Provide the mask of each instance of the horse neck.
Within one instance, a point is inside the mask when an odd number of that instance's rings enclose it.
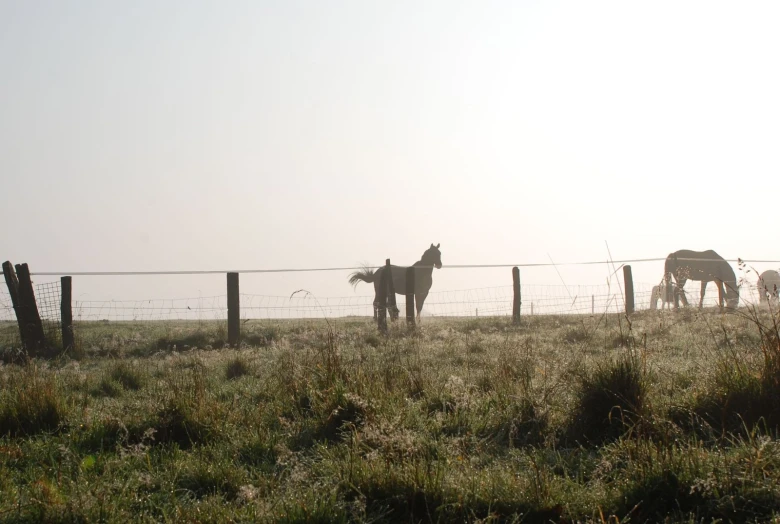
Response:
[[[423,260],[421,259],[413,264],[413,266],[418,267],[418,271],[422,271],[426,273],[428,275],[432,275],[433,269],[433,265],[432,263],[428,264]],[[428,266],[426,267],[419,267],[421,266]]]

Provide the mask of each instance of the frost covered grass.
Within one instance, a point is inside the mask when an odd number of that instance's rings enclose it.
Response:
[[[224,349],[225,331],[218,323],[143,323],[85,324],[78,326],[79,358],[0,366],[0,521],[113,521],[434,522],[703,521],[778,521],[780,513],[779,367],[776,319],[767,311],[732,314],[690,310],[677,313],[656,311],[631,316],[527,317],[516,328],[506,319],[428,319],[413,335],[397,324],[385,339],[368,320],[276,323],[249,321],[243,327],[245,347]]]

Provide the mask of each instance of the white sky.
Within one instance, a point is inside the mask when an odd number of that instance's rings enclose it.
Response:
[[[29,263],[32,271],[95,271],[330,267],[391,260],[404,265],[416,261],[431,242],[440,243],[445,268],[434,273],[434,291],[510,284],[510,270],[446,270],[446,264],[515,263],[607,259],[606,241],[614,258],[664,257],[677,249],[713,249],[726,258],[780,259],[776,231],[780,166],[780,4],[776,2],[514,2],[408,1],[376,2],[30,1],[0,0],[0,259]],[[130,299],[224,294],[224,277],[75,278],[75,297]],[[303,287],[322,297],[355,294],[340,272],[242,277],[242,292],[283,296]],[[523,270],[523,283],[601,284],[606,280],[606,266]],[[653,283],[661,277],[662,263],[634,265],[635,280]],[[372,294],[364,283],[356,293]]]

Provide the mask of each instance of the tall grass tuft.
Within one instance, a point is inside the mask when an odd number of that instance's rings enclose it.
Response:
[[[631,352],[615,360],[600,364],[592,371],[581,376],[576,398],[576,406],[567,429],[567,438],[575,441],[599,445],[617,439],[638,424],[646,415],[647,407],[646,403],[647,387],[642,363],[637,355]]]
[[[246,473],[241,469],[236,467],[227,461],[217,461],[216,463],[210,462],[200,462],[180,473],[176,481],[177,488],[186,492],[199,499],[209,496],[220,495],[226,499],[232,501],[238,496],[241,486],[246,484]]]
[[[35,365],[31,365],[21,373],[11,376],[5,385],[5,395],[0,396],[0,436],[6,435],[17,436],[28,436],[46,432],[52,432],[57,430],[65,419],[65,406],[58,394],[54,374],[41,372]]]
[[[756,429],[774,432],[780,427],[780,319],[777,314],[773,314],[768,323],[762,320],[757,309],[751,309],[748,317],[757,327],[760,337],[759,346],[763,357],[757,367],[743,361],[742,356],[734,352],[729,353],[718,362],[714,382],[707,391],[696,399],[693,412],[722,434],[742,434]]]
[[[142,374],[125,362],[120,362],[111,369],[109,376],[118,383],[125,389],[130,390],[138,390],[142,388],[144,382]]]
[[[226,417],[224,407],[208,392],[205,370],[195,361],[191,367],[175,371],[167,380],[168,394],[154,417],[146,423],[145,432],[153,428],[155,441],[162,443],[177,443],[181,449],[187,449],[196,444],[204,444],[216,441],[222,435]]]
[[[243,358],[238,356],[228,361],[225,372],[225,375],[228,380],[234,380],[246,375],[248,375],[252,372],[250,364]]]

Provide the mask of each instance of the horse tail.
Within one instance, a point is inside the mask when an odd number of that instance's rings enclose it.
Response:
[[[354,287],[361,281],[365,282],[370,283],[374,282],[376,276],[375,271],[365,266],[360,270],[352,273],[349,278],[349,283]]]

